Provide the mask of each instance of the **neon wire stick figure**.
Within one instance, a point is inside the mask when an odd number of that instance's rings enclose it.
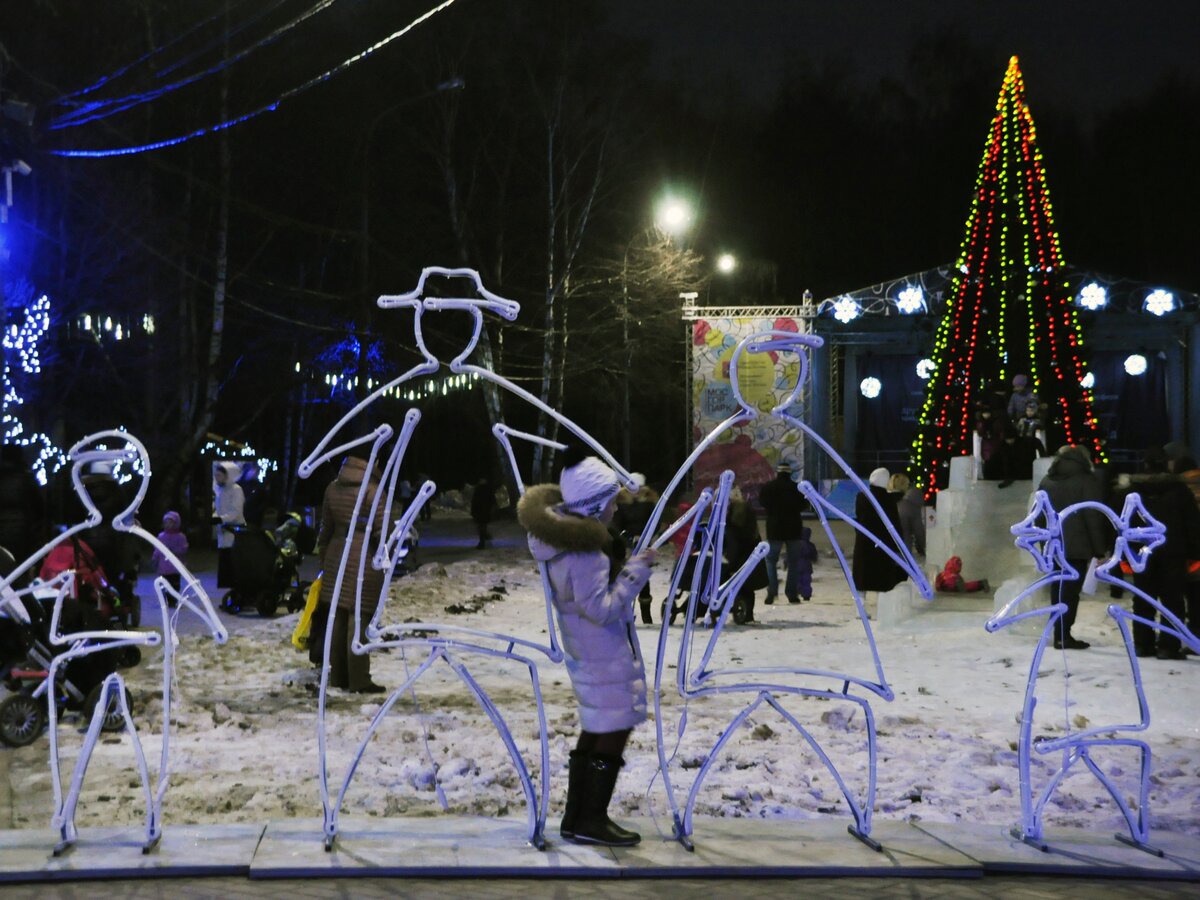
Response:
[[[1148,845],[1149,828],[1147,820],[1151,751],[1144,741],[1116,735],[1146,731],[1151,719],[1129,621],[1139,622],[1176,637],[1199,653],[1200,640],[1157,600],[1113,573],[1123,560],[1135,572],[1143,572],[1151,553],[1165,541],[1165,527],[1146,510],[1138,493],[1128,494],[1119,517],[1111,508],[1093,501],[1079,502],[1056,512],[1044,491],[1037,491],[1031,511],[1025,519],[1011,527],[1016,545],[1030,553],[1041,576],[986,622],[985,628],[991,633],[1032,617],[1047,617],[1032,657],[1024,697],[1018,746],[1018,762],[1021,803],[1021,824],[1011,830],[1013,837],[1045,851],[1049,846],[1043,838],[1045,806],[1055,791],[1078,763],[1092,773],[1113,798],[1129,829],[1130,835],[1117,834],[1115,839],[1160,856],[1164,853]],[[1087,510],[1095,510],[1107,517],[1117,532],[1112,556],[1096,567],[1096,580],[1131,590],[1164,616],[1163,624],[1136,615],[1113,603],[1107,609],[1123,637],[1139,711],[1137,723],[1108,724],[1075,730],[1069,715],[1064,715],[1065,737],[1035,739],[1033,732],[1040,668],[1046,647],[1067,607],[1062,602],[1021,610],[1022,603],[1041,588],[1082,577],[1063,555],[1062,522]],[[1095,749],[1125,746],[1139,751],[1140,777],[1137,810],[1132,810],[1112,778],[1092,756]],[[1032,781],[1032,754],[1061,753],[1061,764],[1037,796]],[[1067,677],[1064,652],[1064,684]]]
[[[50,624],[50,644],[66,648],[52,660],[46,681],[49,728],[50,762],[55,808],[51,824],[59,831],[60,841],[53,852],[58,855],[71,847],[78,839],[75,816],[84,777],[106,716],[119,714],[132,743],[146,804],[144,854],[155,848],[162,835],[162,805],[171,774],[169,756],[177,617],[186,609],[201,617],[215,641],[223,645],[228,636],[201,584],[187,568],[157,537],[141,528],[133,518],[148,489],[151,472],[148,455],[142,443],[125,431],[102,431],[85,437],[71,448],[67,457],[72,463],[72,484],[87,513],[85,520],[50,541],[17,568],[0,585],[0,595],[13,596],[9,585],[58,545],[102,522],[102,516],[80,476],[85,466],[93,462],[126,463],[144,474],[134,498],[112,521],[113,528],[148,543],[174,565],[181,575],[181,590],[176,592],[162,576],[153,582],[163,630],[98,630],[62,631],[63,607],[74,595],[75,572],[68,571],[48,582],[15,592],[16,597],[30,593],[37,588],[57,588]],[[124,678],[118,671],[105,677],[66,794],[61,787],[61,758],[58,750],[56,685],[59,674],[72,660],[129,647],[163,647],[161,746],[156,785],[150,775],[141,742],[129,708]],[[178,602],[177,608],[169,609],[168,597]]]
[[[373,502],[366,508],[367,482],[359,491],[351,527],[364,529],[356,595],[352,652],[361,654],[389,648],[416,649],[428,655],[388,697],[369,723],[335,798],[330,795],[326,754],[326,708],[332,628],[326,631],[318,717],[319,779],[324,815],[325,846],[330,850],[338,832],[338,812],[368,744],[393,706],[438,660],[445,662],[475,696],[501,737],[520,778],[527,805],[529,842],[539,849],[545,847],[544,831],[549,795],[549,747],[543,702],[534,654],[541,654],[554,663],[562,660],[544,565],[540,567],[544,589],[548,643],[543,645],[523,638],[441,622],[389,625],[384,622],[390,579],[403,554],[403,542],[420,510],[437,488],[430,480],[423,483],[398,522],[390,522],[389,513],[405,452],[421,416],[418,409],[410,409],[387,459]],[[337,434],[374,402],[401,383],[436,372],[442,364],[426,345],[421,323],[426,312],[463,311],[472,317],[473,330],[464,348],[447,364],[450,372],[477,376],[529,402],[585,441],[609,462],[627,484],[633,484],[628,474],[581,428],[545,405],[535,397],[490,370],[467,363],[482,333],[484,311],[495,311],[510,322],[516,318],[520,305],[486,290],[473,269],[425,268],[413,292],[379,297],[378,304],[383,309],[408,308],[414,311],[414,339],[423,361],[399,377],[379,387],[341,419],[300,466],[301,477],[309,477],[319,465],[352,448],[371,442],[369,472],[394,433],[390,425],[380,425],[368,434],[331,448]],[[507,659],[526,666],[538,712],[541,784],[536,794],[526,765],[498,708],[459,657],[465,654]],[[362,575],[368,564],[384,573],[384,585],[372,616],[363,630],[367,642],[357,640],[362,619]],[[562,449],[562,443],[519,432],[500,422],[492,430],[509,460],[519,491],[525,490],[512,445],[513,437]],[[436,298],[423,297],[429,277],[470,280],[478,297]],[[354,534],[349,535],[334,586],[334,597],[340,594]]]
[[[880,845],[869,837],[876,780],[876,733],[869,699],[850,693],[855,687],[890,701],[895,695],[886,680],[865,607],[829,521],[831,513],[871,539],[908,574],[925,600],[932,597],[932,590],[921,569],[867,487],[833,449],[806,424],[788,413],[807,378],[807,351],[823,346],[822,338],[785,331],[765,331],[743,338],[733,351],[729,377],[739,409],[701,440],[664,491],[645,531],[641,544],[651,539],[667,499],[702,452],[730,428],[750,422],[760,414],[743,398],[738,380],[738,363],[744,353],[790,352],[798,355],[799,372],[795,386],[769,413],[806,435],[827,452],[876,508],[888,534],[876,536],[832,506],[807,479],[796,487],[810,501],[837,555],[851,589],[875,667],[875,681],[844,673],[801,667],[747,667],[713,670],[709,667],[739,588],[766,554],[766,544],[760,542],[744,565],[721,582],[721,550],[733,474],[725,471],[715,492],[703,491],[693,511],[688,536],[668,592],[668,604],[681,583],[683,564],[698,538],[700,542],[700,560],[708,563],[695,565],[688,605],[705,604],[715,622],[698,663],[693,665],[690,654],[696,637],[692,614],[686,616],[676,664],[676,688],[685,701],[718,694],[751,693],[753,697],[725,729],[699,769],[683,808],[678,805],[671,782],[666,745],[663,735],[662,680],[670,656],[667,652],[668,624],[665,616],[660,632],[655,680],[655,705],[660,766],[678,840],[692,850],[692,813],[701,785],[723,747],[746,718],[764,703],[774,709],[803,737],[835,779],[855,819],[848,831],[878,851]],[[810,696],[853,703],[863,711],[869,760],[868,784],[860,802],[812,733],[780,705],[778,695]],[[842,682],[841,690],[809,686],[812,680]],[[779,677],[799,678],[800,684],[780,683]],[[682,519],[668,530],[668,535],[686,524]],[[686,726],[686,707],[680,729]]]

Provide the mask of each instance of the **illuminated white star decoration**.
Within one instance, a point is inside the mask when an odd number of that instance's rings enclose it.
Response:
[[[1143,374],[1147,371],[1148,365],[1146,358],[1140,354],[1132,354],[1124,360],[1124,368],[1127,374],[1134,376],[1139,376]]]
[[[861,310],[859,303],[849,296],[841,296],[833,305],[834,317],[836,320],[845,324],[850,322],[857,318]]]
[[[1095,380],[1094,373],[1089,372],[1081,379],[1080,384],[1082,388],[1089,390],[1095,386]]]
[[[1107,306],[1108,300],[1107,289],[1095,282],[1091,282],[1080,289],[1078,297],[1079,305],[1088,310],[1094,311]]]
[[[1161,316],[1174,310],[1175,308],[1175,300],[1174,296],[1171,292],[1161,289],[1156,289],[1147,296],[1144,302],[1143,307],[1146,311],[1156,316]]]
[[[55,472],[67,462],[63,452],[46,434],[28,433],[16,410],[25,403],[12,379],[15,374],[35,376],[41,373],[38,345],[50,326],[50,300],[44,295],[24,310],[24,322],[19,326],[13,322],[3,333],[2,343],[4,356],[0,402],[0,438],[3,442],[23,446],[38,445],[38,457],[33,463],[34,474],[40,484],[45,485],[48,479],[47,466],[51,472]]]
[[[922,358],[916,365],[916,374],[923,380],[928,380],[932,375],[936,369],[935,363],[930,358]]]
[[[902,313],[911,314],[919,312],[925,306],[923,291],[919,286],[911,285],[900,292],[896,303],[897,307]]]
[[[872,376],[869,376],[861,381],[860,386],[860,391],[863,396],[868,399],[874,399],[878,397],[882,389],[882,385],[879,379]]]

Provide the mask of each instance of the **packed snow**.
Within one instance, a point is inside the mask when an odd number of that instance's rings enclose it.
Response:
[[[983,629],[992,599],[937,596],[929,610],[875,636],[895,701],[871,698],[878,726],[877,819],[1017,824],[1020,814],[1016,745],[1019,715],[1035,636],[1008,632],[989,635]],[[172,772],[164,809],[166,827],[181,823],[258,822],[290,817],[320,817],[317,777],[315,669],[288,641],[298,614],[263,621],[251,614],[235,620],[226,646],[185,628],[177,653],[177,709],[171,744]],[[516,773],[487,716],[444,664],[418,682],[415,700],[399,702],[364,758],[342,812],[347,815],[428,816],[444,814],[435,787],[441,786],[450,814],[523,814],[524,800]],[[541,583],[518,526],[501,522],[494,546],[475,552],[471,524],[463,514],[442,510],[430,526],[418,569],[393,584],[389,621],[442,621],[544,641],[546,628]],[[851,819],[842,792],[803,739],[774,711],[764,706],[750,716],[710,772],[695,807],[699,816]],[[811,603],[764,605],[760,591],[753,625],[726,627],[712,668],[797,665],[874,677],[869,650],[842,573],[823,535],[816,534],[822,550]],[[1088,651],[1047,652],[1040,675],[1037,735],[1139,719],[1128,658],[1107,609],[1108,595],[1083,598],[1075,634],[1093,643]],[[1200,835],[1200,661],[1140,660],[1151,712],[1151,728],[1139,736],[1153,748],[1150,827]],[[694,699],[686,705],[686,731],[675,744],[684,704],[674,686],[680,628],[671,627],[664,690],[664,730],[672,757],[671,777],[681,805],[706,754],[752,693]],[[76,821],[83,826],[142,822],[144,806],[128,736],[105,735],[89,766]],[[783,704],[814,735],[861,798],[867,769],[862,712],[852,703],[783,697]],[[537,723],[527,671],[515,662],[462,656],[499,706],[536,780],[538,767]],[[653,816],[664,835],[671,831],[651,720],[634,731],[614,801],[614,815]],[[548,832],[553,837],[565,790],[565,766],[579,726],[563,665],[541,660],[539,669],[550,735],[551,805]],[[10,786],[9,828],[46,827],[53,809],[45,736],[27,748],[6,751]],[[1119,812],[1098,781],[1084,770],[1066,780],[1047,805],[1045,824],[1109,832],[1125,830]],[[331,784],[336,790],[357,742],[384,697],[333,691],[328,704]],[[127,674],[150,763],[157,761],[161,660],[152,654]],[[424,656],[396,650],[372,657],[373,680],[396,688]],[[659,611],[670,569],[663,559],[654,575],[655,625],[637,627],[653,685]],[[1095,752],[1136,805],[1138,764],[1132,751]],[[78,718],[60,724],[65,777],[82,738]],[[1059,758],[1035,758],[1035,777],[1041,785]],[[840,690],[841,682],[809,680],[808,685]]]

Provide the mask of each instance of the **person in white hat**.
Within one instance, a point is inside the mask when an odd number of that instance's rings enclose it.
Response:
[[[617,825],[608,818],[607,810],[623,760],[622,755],[631,729],[647,719],[646,676],[634,623],[633,602],[649,578],[654,551],[645,549],[626,561],[624,540],[607,526],[614,514],[619,482],[616,473],[597,457],[568,457],[558,485],[546,484],[530,487],[518,505],[518,521],[529,531],[528,543],[535,559],[546,564],[570,679],[578,702],[581,731],[575,750],[570,754],[568,792],[559,834],[568,842],[630,847],[640,841],[640,835]]]

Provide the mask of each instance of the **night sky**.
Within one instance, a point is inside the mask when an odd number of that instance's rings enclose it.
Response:
[[[865,84],[884,78],[903,79],[911,48],[920,36],[944,30],[964,36],[992,53],[998,75],[1010,55],[1018,55],[1030,85],[1031,103],[1074,108],[1085,119],[1145,93],[1168,71],[1176,70],[1194,83],[1200,76],[1196,39],[1200,32],[1200,9],[1193,0],[1052,0],[956,0],[748,0],[739,4],[721,0],[612,0],[613,22],[618,29],[653,40],[660,75],[703,87],[734,81],[747,97],[762,103],[776,91],[787,68],[800,62],[845,67]]]

